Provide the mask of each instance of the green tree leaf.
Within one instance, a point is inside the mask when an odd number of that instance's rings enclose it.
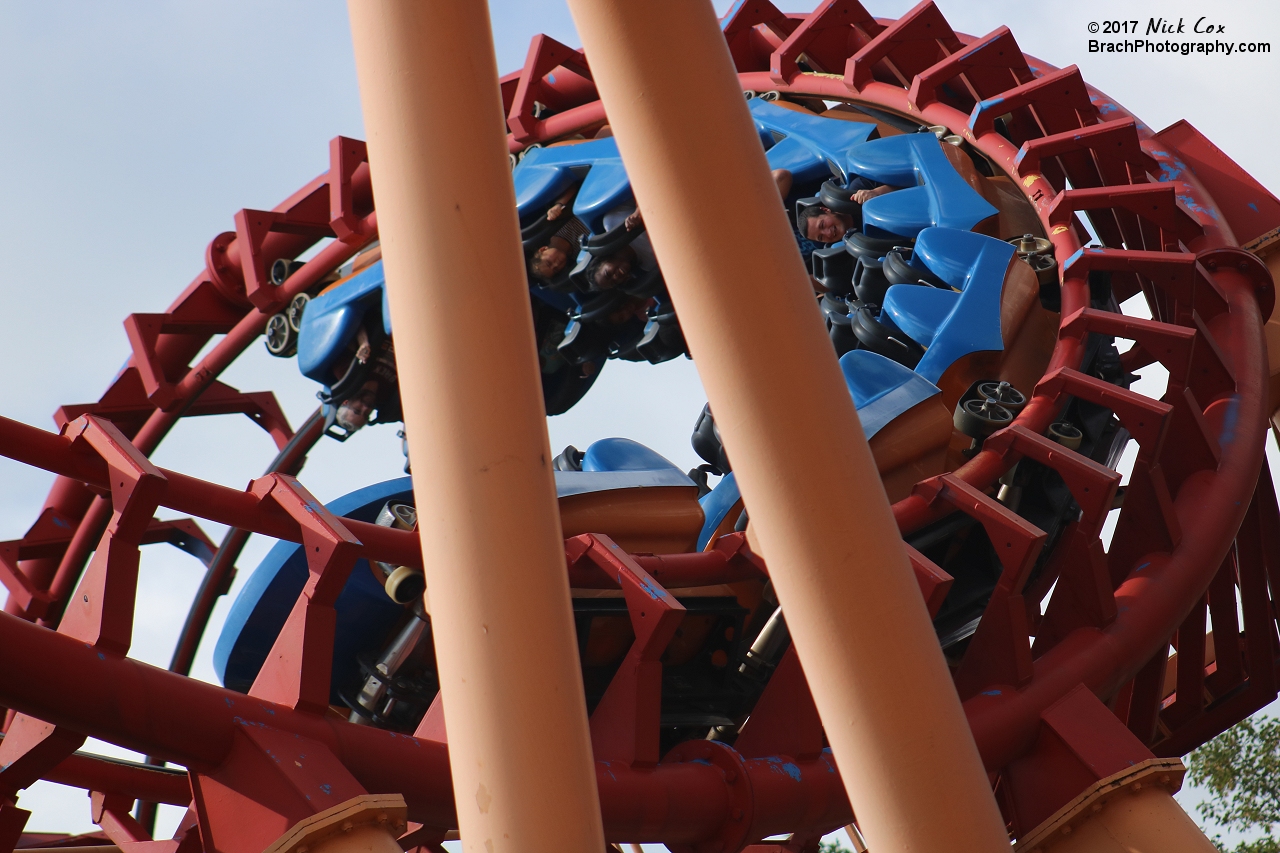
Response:
[[[1208,792],[1209,798],[1198,806],[1201,816],[1219,825],[1243,834],[1259,834],[1254,840],[1240,843],[1233,853],[1280,853],[1280,843],[1273,833],[1280,822],[1280,719],[1261,717],[1243,721],[1193,752],[1188,759],[1188,781]],[[1213,840],[1219,849],[1225,849],[1219,836]]]

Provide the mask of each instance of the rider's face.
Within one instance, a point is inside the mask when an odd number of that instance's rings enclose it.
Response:
[[[544,279],[549,279],[557,275],[567,264],[567,254],[555,246],[544,246],[537,250],[534,256],[533,270],[536,275]]]
[[[824,210],[823,212],[808,219],[806,236],[811,240],[824,243],[834,243],[843,237],[849,225],[837,214]]]
[[[624,283],[632,276],[632,262],[626,258],[611,257],[601,262],[595,274],[594,280],[596,287],[602,290],[612,289]]]
[[[345,411],[345,415],[341,420],[354,428],[359,428],[367,424],[369,416],[376,405],[376,388],[366,384],[358,393],[341,404],[340,409]]]

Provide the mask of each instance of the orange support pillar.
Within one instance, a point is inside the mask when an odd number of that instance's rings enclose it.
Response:
[[[711,3],[685,0],[568,0],[638,203],[724,440],[849,796],[872,851],[1007,851],[1008,838],[859,423],[755,131]]]
[[[1019,841],[1015,849],[1019,853],[1213,853],[1216,848],[1173,797],[1180,788],[1185,769],[1180,761],[1176,759],[1149,759],[1098,781]]]
[[[481,852],[601,851],[604,843],[532,326],[488,11],[484,0],[350,0],[349,9],[393,324],[398,366],[461,835],[467,850]]]

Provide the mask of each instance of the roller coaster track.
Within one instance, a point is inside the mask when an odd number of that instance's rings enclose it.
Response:
[[[1280,514],[1264,456],[1269,378],[1263,327],[1275,304],[1271,276],[1258,257],[1239,248],[1224,202],[1189,167],[1197,137],[1176,126],[1158,135],[1083,81],[1077,68],[1055,69],[1023,54],[1007,27],[979,39],[956,33],[930,1],[897,20],[874,19],[856,0],[828,0],[810,15],[781,14],[767,0],[743,0],[722,27],[744,89],[866,106],[950,130],[1006,172],[1032,205],[1062,264],[1060,329],[1049,367],[1016,420],[956,471],[922,482],[893,509],[904,536],[955,512],[981,523],[1001,558],[1003,573],[955,677],[972,729],[1015,836],[1024,835],[1078,792],[1042,784],[1056,770],[1045,732],[1064,735],[1063,706],[1084,719],[1104,709],[1157,756],[1179,756],[1275,699],[1278,640],[1271,592],[1280,566]],[[314,501],[288,474],[320,433],[311,424],[297,440],[271,394],[242,394],[216,378],[263,331],[266,319],[377,237],[364,144],[339,137],[330,144],[330,169],[270,211],[242,210],[207,249],[204,268],[164,314],[132,314],[124,321],[133,357],[98,403],[59,408],[60,436],[0,418],[0,453],[61,475],[26,537],[0,544],[0,575],[11,594],[0,624],[0,701],[11,708],[0,760],[0,849],[17,806],[4,799],[39,778],[57,779],[105,794],[104,819],[123,834],[120,801],[187,803],[191,796],[158,771],[72,754],[87,734],[187,767],[197,787],[228,778],[246,725],[261,723],[326,745],[365,791],[403,793],[425,844],[455,825],[445,744],[325,718],[328,669],[324,650],[298,636],[294,693],[246,696],[184,678],[214,599],[229,586],[236,543],[214,559],[170,673],[128,660],[139,543],[164,540],[196,546],[204,537],[192,523],[175,532],[151,519],[158,505],[284,540],[325,543],[332,552],[421,565],[414,534],[307,514]],[[678,849],[731,850],[784,831],[806,839],[852,818],[799,673],[783,667],[757,707],[760,734],[740,752],[707,742],[683,744],[671,755],[598,762],[606,836],[617,841],[662,841]],[[584,55],[539,35],[522,70],[501,80],[512,151],[602,125],[604,118]],[[155,467],[146,459],[181,416],[246,413],[289,449],[249,491],[238,492]],[[1118,474],[1043,437],[1071,398],[1111,409],[1139,447],[1109,552],[1099,539],[1120,487]],[[1023,457],[1057,471],[1080,508],[1031,589],[1027,581],[1046,536],[991,496],[999,478]],[[1131,340],[1122,364],[1128,372],[1159,362],[1170,374],[1165,397],[1154,400],[1080,372],[1090,333]],[[747,577],[756,563],[722,551],[623,560],[666,585]],[[589,540],[566,542],[575,586],[609,585],[618,574]],[[1153,320],[1091,308],[1089,273],[1109,271],[1118,300],[1142,293]],[[271,262],[295,257],[328,237],[333,239],[280,287],[267,281]],[[189,362],[219,334],[223,338],[194,366]],[[1079,215],[1087,215],[1100,244],[1094,247]],[[777,756],[786,756],[794,773],[776,773]],[[318,591],[308,606],[333,604]]]

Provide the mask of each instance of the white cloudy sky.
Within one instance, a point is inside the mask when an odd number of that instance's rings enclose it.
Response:
[[[204,248],[241,207],[269,208],[327,167],[327,141],[335,135],[364,136],[344,4],[338,0],[205,0],[106,4],[81,2],[0,3],[0,157],[6,177],[0,217],[0,300],[1,415],[50,429],[57,405],[97,399],[129,353],[121,322],[128,313],[162,311],[201,268]],[[1025,50],[1058,67],[1076,62],[1088,80],[1158,129],[1185,117],[1273,191],[1280,187],[1274,107],[1266,99],[1280,67],[1280,6],[1259,0],[1197,5],[1183,0],[1082,0],[1078,2],[938,0],[956,30],[979,35],[1007,23]],[[691,361],[653,367],[612,363],[583,405],[549,423],[553,449],[620,434],[645,442],[685,468],[696,464],[687,436],[704,399]],[[1277,52],[1261,57],[1108,57],[1087,54],[1088,22],[1106,19],[1197,18],[1209,11],[1232,39],[1273,41]],[[183,421],[154,457],[162,465],[238,488],[258,474],[274,453],[269,439],[242,417]],[[134,656],[165,666],[200,572],[194,560],[156,545],[145,550]],[[325,440],[301,477],[322,500],[398,474],[402,461],[391,427],[366,430],[344,446]],[[579,43],[563,0],[491,0],[499,65],[503,73],[522,65],[530,36],[542,31],[574,47]],[[274,390],[295,425],[313,409],[315,386],[299,377],[292,363],[271,359],[257,344],[222,378],[242,390]],[[0,539],[19,538],[33,519],[52,477],[0,458]],[[22,803],[36,810],[31,829],[91,828],[83,794],[41,784]],[[913,5],[905,0],[866,1],[873,14],[895,18]],[[240,563],[247,572],[270,544],[255,538]],[[208,642],[197,659],[196,675],[212,679]],[[781,8],[802,12],[814,4],[787,2]],[[223,530],[205,525],[216,542]]]

